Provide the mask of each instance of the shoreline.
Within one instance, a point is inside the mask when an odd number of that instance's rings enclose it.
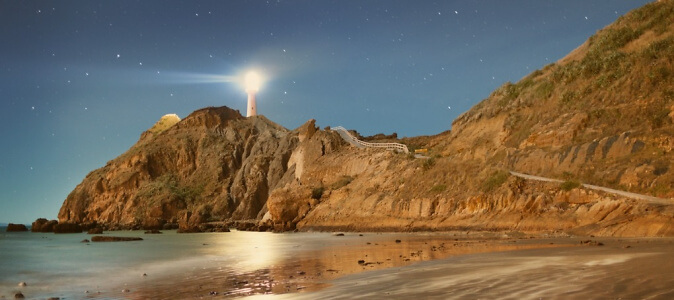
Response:
[[[64,250],[63,254],[78,251],[81,264],[73,271],[45,273],[41,278],[16,277],[17,282],[5,282],[7,289],[0,296],[11,297],[8,290],[24,290],[27,297],[46,297],[106,299],[197,299],[206,297],[263,299],[386,298],[393,294],[398,298],[501,298],[505,295],[519,295],[518,299],[533,295],[546,298],[596,298],[597,292],[605,298],[628,295],[644,298],[657,293],[674,296],[674,261],[670,262],[669,254],[674,252],[674,238],[630,238],[570,236],[561,234],[535,235],[518,232],[459,232],[389,233],[367,232],[328,233],[322,232],[280,233],[234,231],[230,233],[179,234],[167,231],[164,235],[149,235],[145,241],[123,243],[85,244],[79,242],[82,235],[42,235],[32,241]],[[140,235],[139,231],[105,233],[126,236]],[[28,287],[16,288],[18,281],[28,281]],[[530,287],[527,294],[516,289],[520,285]],[[612,291],[598,291],[597,287],[610,286]],[[610,278],[613,272],[623,277],[616,280]],[[499,281],[498,289],[486,289]],[[135,252],[131,255],[121,255],[130,250]],[[651,278],[644,283],[639,282],[643,278]],[[19,237],[27,234],[7,235]],[[102,258],[105,262],[93,263]]]
[[[330,288],[335,280],[367,272],[392,270],[411,266],[417,263],[442,260],[457,256],[518,250],[582,246],[575,241],[557,237],[553,240],[516,233],[517,237],[491,232],[445,232],[417,233],[343,233],[345,236],[334,234],[328,238],[341,242],[337,245],[314,250],[303,251],[278,263],[246,272],[233,272],[220,266],[214,266],[156,280],[151,284],[134,288],[126,297],[132,299],[141,299],[149,297],[172,299],[187,299],[214,296],[233,298],[260,295],[291,296],[322,291]]]

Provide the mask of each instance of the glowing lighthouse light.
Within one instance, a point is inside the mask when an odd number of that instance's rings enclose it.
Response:
[[[259,89],[262,81],[259,75],[255,71],[251,71],[246,74],[244,81],[245,85],[245,89],[248,96],[247,113],[247,117],[255,116],[257,113],[256,101],[255,96]]]

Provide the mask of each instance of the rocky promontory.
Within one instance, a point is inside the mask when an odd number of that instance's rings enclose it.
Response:
[[[674,137],[674,1],[658,1],[637,9],[602,30],[562,60],[535,71],[517,83],[506,83],[453,122],[452,129],[434,136],[400,138],[394,133],[359,138],[372,142],[400,142],[421,151],[421,157],[376,149],[363,149],[350,146],[328,127],[321,131],[312,120],[291,131],[261,116],[246,118],[228,107],[200,109],[182,120],[175,115],[160,119],[130,150],[90,173],[67,197],[58,215],[61,223],[94,224],[107,229],[131,228],[164,229],[179,227],[182,232],[195,232],[230,227],[251,230],[337,230],[400,231],[467,230],[509,231],[610,236],[674,236]],[[548,178],[543,182],[531,178]],[[522,173],[535,176],[514,176]]]
[[[90,173],[68,196],[59,213],[59,222],[96,223],[103,227],[113,229],[122,228],[163,229],[177,227],[185,231],[192,231],[200,224],[221,221],[261,219],[267,211],[266,203],[271,191],[287,182],[295,179],[292,174],[299,165],[289,162],[303,135],[308,131],[316,131],[313,120],[293,132],[274,123],[263,116],[244,118],[239,112],[226,107],[215,108],[211,107],[196,111],[184,119],[163,118],[151,129],[142,134],[138,143],[119,157],[108,162],[105,166]],[[335,134],[326,140],[327,146],[318,146],[321,150],[342,143]]]

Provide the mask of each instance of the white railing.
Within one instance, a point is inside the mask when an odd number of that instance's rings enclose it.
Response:
[[[358,139],[349,133],[348,130],[341,126],[333,127],[332,126],[331,130],[335,131],[346,141],[358,148],[384,148],[388,150],[391,150],[406,153],[410,153],[406,145],[398,143],[373,143],[362,141]]]

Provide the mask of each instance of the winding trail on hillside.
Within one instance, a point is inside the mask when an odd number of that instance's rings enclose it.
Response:
[[[604,192],[622,196],[634,199],[646,201],[653,204],[672,205],[674,202],[672,199],[668,199],[656,197],[640,194],[623,191],[594,185],[586,184],[581,183],[582,186],[589,189],[602,191]],[[511,171],[510,170],[510,174],[514,176],[529,180],[533,180],[547,182],[563,183],[564,181],[556,179],[532,175]]]

